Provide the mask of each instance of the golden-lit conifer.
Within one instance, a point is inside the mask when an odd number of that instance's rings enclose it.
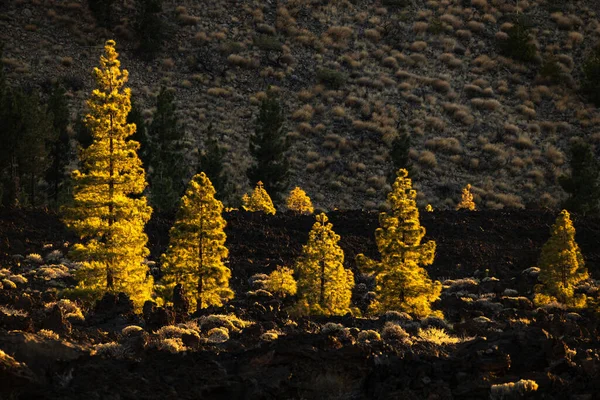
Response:
[[[354,277],[352,271],[345,269],[343,265],[344,259],[344,252],[338,244],[340,237],[333,230],[326,215],[322,213],[316,217],[316,221],[310,232],[307,244],[303,246],[302,253],[295,266],[298,277],[298,293],[300,297],[300,309],[306,312],[329,315],[343,315],[350,311],[351,293],[354,283]]]
[[[282,298],[295,295],[297,291],[297,283],[293,276],[293,269],[286,267],[279,267],[270,273],[264,284],[265,289],[270,292],[277,295]]]
[[[472,185],[468,184],[467,185],[462,191],[462,195],[461,200],[457,206],[456,209],[458,210],[462,209],[466,209],[472,211],[476,210],[476,206],[471,191],[471,186]]]
[[[96,87],[87,103],[89,111],[85,118],[85,123],[92,136],[93,143],[81,153],[82,170],[73,172],[73,204],[65,209],[65,224],[76,232],[81,241],[72,248],[71,257],[82,264],[76,275],[79,282],[78,289],[96,297],[105,292],[126,292],[138,308],[150,297],[153,281],[143,260],[150,253],[146,247],[147,237],[144,231],[145,223],[149,220],[152,211],[142,193],[146,185],[144,170],[136,152],[140,144],[128,138],[135,132],[136,126],[125,121],[130,110],[130,88],[123,88],[128,79],[128,70],[121,70],[114,41],[108,40],[105,46],[105,54],[100,59],[101,68],[94,68]]]
[[[434,210],[432,206],[430,205],[432,204],[427,204],[427,205],[425,209],[426,212],[433,212]]]
[[[267,214],[275,214],[276,210],[270,197],[266,190],[265,190],[261,181],[260,180],[251,195],[249,197],[246,193],[242,198],[242,201],[244,210],[248,211],[253,212],[261,211]]]
[[[543,284],[535,286],[538,293],[535,297],[537,303],[542,304],[555,299],[565,304],[573,306],[581,306],[585,304],[585,297],[574,295],[574,287],[582,281],[588,279],[588,274],[582,254],[575,240],[575,230],[567,210],[562,210],[551,229],[551,236],[542,248],[541,254],[538,263],[540,270],[539,279]]]
[[[290,193],[287,202],[287,208],[292,211],[302,214],[312,214],[314,211],[311,200],[304,190],[296,186]]]
[[[388,195],[387,200],[391,207],[391,213],[380,213],[380,226],[375,233],[376,243],[381,256],[381,261],[374,261],[361,254],[357,255],[357,263],[364,272],[374,274],[376,285],[376,300],[371,305],[371,311],[381,314],[389,310],[399,310],[415,314],[420,317],[431,314],[430,304],[438,298],[441,292],[441,284],[437,281],[433,282],[429,277],[426,270],[420,265],[431,265],[434,259],[436,245],[434,241],[421,242],[426,232],[419,222],[419,214],[416,204],[416,191],[412,189],[412,181],[408,177],[408,172],[404,169],[400,169],[397,173],[397,177],[392,190]]]
[[[221,202],[215,198],[215,191],[208,177],[202,172],[192,178],[184,195],[181,200],[174,225],[170,231],[170,241],[166,252],[161,258],[164,271],[163,283],[169,293],[176,284],[182,284],[190,297],[190,306],[199,309],[214,305],[221,306],[225,301],[234,298],[234,293],[229,287],[231,272],[225,265],[223,260],[228,257],[228,250],[225,245],[226,237],[224,230],[226,222],[222,216],[223,206]]]

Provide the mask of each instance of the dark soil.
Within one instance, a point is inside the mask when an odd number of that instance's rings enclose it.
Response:
[[[307,238],[315,217],[280,214],[273,216],[236,212],[226,214],[229,261],[237,298],[221,310],[209,310],[205,313],[232,313],[256,324],[232,335],[226,343],[216,345],[192,344],[189,352],[173,354],[146,346],[146,339],[126,343],[120,329],[132,323],[144,327],[149,334],[163,324],[186,320],[195,316],[172,316],[172,310],[157,309],[152,320],[131,313],[126,299],[107,299],[86,313],[86,322],[67,322],[58,309],[44,310],[44,303],[53,300],[51,293],[0,290],[0,305],[27,310],[29,315],[0,318],[0,348],[21,364],[0,359],[0,399],[403,399],[490,399],[490,385],[528,379],[537,381],[538,391],[508,398],[595,399],[600,391],[599,319],[592,309],[575,314],[561,309],[534,309],[529,301],[535,281],[521,273],[535,264],[556,214],[542,211],[498,211],[464,212],[446,211],[420,214],[422,223],[427,229],[427,238],[437,241],[436,261],[427,270],[436,279],[495,276],[498,283],[466,290],[478,301],[467,302],[458,294],[445,291],[435,306],[444,312],[447,321],[423,321],[406,330],[440,323],[450,334],[477,337],[455,345],[440,345],[416,340],[411,344],[382,341],[365,342],[358,340],[360,330],[381,330],[387,319],[340,317],[295,319],[296,325],[290,325],[285,305],[275,300],[262,300],[245,294],[250,288],[249,277],[257,273],[268,273],[279,265],[292,265]],[[62,225],[57,215],[51,212],[0,210],[0,256],[5,267],[10,265],[13,254],[42,253],[45,244],[60,246],[75,239]],[[357,274],[354,258],[359,252],[377,258],[374,236],[379,214],[356,211],[338,211],[328,214],[346,255],[345,265]],[[592,276],[600,279],[600,220],[574,217],[577,238]],[[155,216],[148,226],[151,259],[157,260],[167,244],[171,218]],[[88,355],[93,343],[122,342],[137,350],[123,359]],[[343,335],[318,333],[325,322],[337,322],[351,329]],[[62,332],[60,341],[49,340],[35,333],[49,325]],[[271,343],[260,339],[261,333],[274,328],[284,333]],[[519,298],[501,295],[506,288],[517,290]]]

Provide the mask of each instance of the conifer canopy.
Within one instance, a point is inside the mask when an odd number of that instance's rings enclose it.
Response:
[[[438,298],[441,291],[441,284],[437,281],[433,282],[429,277],[426,270],[420,266],[432,264],[435,254],[436,243],[433,241],[421,242],[426,232],[419,222],[419,212],[416,205],[416,191],[412,189],[412,181],[408,177],[408,172],[404,169],[400,169],[397,173],[397,177],[392,190],[388,195],[387,200],[391,207],[391,213],[380,213],[380,226],[375,233],[376,243],[381,256],[381,261],[374,261],[361,254],[357,255],[357,263],[363,272],[375,275],[376,291],[376,300],[371,305],[371,311],[380,314],[390,310],[406,311],[420,317],[429,315],[431,311],[430,304]]]
[[[470,211],[475,211],[476,207],[471,190],[471,186],[472,185],[468,184],[467,185],[462,191],[461,200],[457,206],[456,209],[458,210],[462,209],[466,209]]]
[[[147,237],[143,228],[153,212],[142,193],[146,186],[144,170],[136,152],[140,143],[127,139],[135,132],[136,126],[125,121],[130,110],[130,89],[124,87],[128,79],[128,70],[121,70],[114,41],[108,40],[105,46],[105,53],[100,59],[101,68],[94,68],[96,87],[87,103],[89,111],[85,118],[85,124],[92,137],[92,144],[81,152],[82,170],[73,172],[73,204],[64,209],[65,223],[78,234],[81,242],[74,245],[70,256],[83,264],[76,276],[79,281],[78,289],[89,292],[95,298],[105,292],[123,292],[128,294],[138,308],[150,297],[153,281],[143,260],[150,253],[146,247]]]
[[[322,213],[316,217],[316,221],[310,232],[307,244],[303,246],[302,253],[296,264],[295,269],[298,275],[298,293],[300,297],[300,309],[314,314],[335,315],[343,315],[350,312],[351,295],[354,284],[353,272],[343,267],[344,253],[338,243],[340,236],[333,231],[333,225],[329,223],[326,215]]]
[[[277,267],[277,269],[271,272],[264,284],[266,290],[282,298],[295,295],[297,292],[297,283],[293,276],[294,271],[290,268],[286,267]]]
[[[585,266],[583,256],[575,240],[575,230],[567,210],[562,210],[551,229],[551,236],[542,248],[541,254],[538,263],[540,269],[539,280],[543,283],[535,288],[538,293],[536,297],[536,302],[543,303],[554,298],[563,303],[574,306],[585,304],[585,300],[581,295],[578,299],[574,293],[574,287],[582,281],[588,279],[588,272]]]
[[[170,240],[166,253],[161,256],[164,273],[163,283],[169,291],[177,284],[182,284],[185,290],[190,296],[190,306],[199,309],[211,306],[221,306],[226,301],[234,297],[234,293],[229,287],[231,272],[223,262],[228,256],[228,250],[225,245],[226,237],[224,230],[226,222],[222,216],[223,204],[215,198],[215,190],[209,178],[202,172],[192,178],[184,195],[181,200],[174,225],[170,231]]]
[[[314,211],[311,200],[304,190],[296,186],[290,193],[287,200],[287,208],[291,211],[302,214],[312,214]]]
[[[242,198],[243,209],[247,211],[254,212],[262,211],[264,213],[273,215],[277,212],[270,197],[266,190],[265,190],[261,181],[260,180],[251,195],[244,194]]]

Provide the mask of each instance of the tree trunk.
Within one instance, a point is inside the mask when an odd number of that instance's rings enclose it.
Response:
[[[108,232],[108,247],[112,247],[112,226],[114,222],[114,202],[113,204],[114,196],[114,163],[113,159],[114,149],[114,144],[112,135],[113,127],[113,116],[110,114],[110,131],[111,135],[109,139],[109,204],[109,216],[108,223],[109,227]],[[111,259],[107,264],[107,290],[112,291],[114,287],[114,279]]]
[[[202,204],[200,206],[200,216],[199,239],[199,258],[198,273],[199,277],[198,282],[197,304],[196,307],[197,311],[200,311],[202,307],[203,277],[203,233],[204,235],[203,226],[204,221],[203,216],[203,212],[204,210]]]

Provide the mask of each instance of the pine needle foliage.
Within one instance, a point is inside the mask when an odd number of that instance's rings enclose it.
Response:
[[[538,263],[540,270],[539,279],[543,284],[536,286],[537,295],[535,299],[537,303],[544,303],[548,300],[556,299],[562,303],[572,306],[582,306],[585,302],[585,297],[574,295],[574,286],[588,278],[588,272],[585,266],[583,256],[575,240],[576,232],[567,210],[562,210],[551,229],[551,236],[542,248],[541,254]]]
[[[304,190],[296,186],[290,193],[287,200],[287,208],[291,211],[301,214],[313,214],[314,210],[311,200]]]
[[[231,272],[223,262],[228,256],[228,250],[225,245],[226,237],[224,230],[226,222],[222,216],[223,204],[215,198],[215,190],[209,178],[203,173],[199,173],[192,178],[184,195],[181,200],[175,223],[170,231],[170,241],[166,253],[161,256],[164,273],[163,283],[172,293],[172,288],[177,284],[182,284],[185,290],[190,296],[190,306],[198,310],[211,306],[222,306],[224,302],[234,297],[234,293],[229,287]]]
[[[293,276],[293,269],[286,267],[277,267],[277,269],[270,273],[267,280],[265,280],[264,285],[266,290],[282,298],[295,295],[297,292],[297,283]]]
[[[274,215],[277,212],[270,197],[266,190],[265,190],[261,181],[260,180],[251,195],[244,194],[242,198],[242,206],[244,210],[252,212],[257,212],[261,211],[265,213]]]
[[[457,206],[456,208],[457,210],[464,209],[471,211],[475,211],[476,207],[474,200],[473,195],[471,192],[471,186],[472,185],[468,184],[467,185],[462,191],[461,200]]]
[[[343,267],[344,253],[338,243],[340,238],[333,230],[333,225],[329,223],[326,215],[322,213],[316,217],[316,221],[310,232],[307,244],[303,246],[302,253],[295,266],[298,277],[298,293],[300,297],[299,309],[312,314],[333,315],[343,315],[350,312],[351,295],[354,284],[353,272]]]
[[[266,189],[279,201],[282,192],[287,189],[289,177],[289,163],[286,155],[289,145],[284,132],[284,116],[280,101],[273,91],[269,90],[267,94],[267,98],[262,101],[256,121],[255,132],[250,139],[249,150],[255,162],[247,171],[247,175],[251,182],[263,181]]]
[[[136,152],[140,145],[135,141],[127,139],[135,132],[136,126],[125,122],[130,109],[130,88],[123,88],[128,79],[128,70],[121,70],[114,41],[108,40],[105,46],[105,53],[100,59],[101,68],[95,68],[93,74],[97,85],[87,103],[89,111],[85,118],[85,123],[92,136],[92,144],[81,152],[82,171],[73,171],[73,204],[64,208],[64,222],[77,233],[81,242],[74,245],[71,254],[72,259],[83,263],[76,276],[79,281],[78,289],[99,296],[106,292],[124,292],[132,299],[136,307],[141,307],[144,301],[150,298],[153,281],[143,260],[150,253],[146,247],[147,237],[143,229],[152,211],[142,193],[146,186],[144,170]]]
[[[416,191],[412,189],[412,181],[408,177],[408,172],[404,169],[400,169],[397,173],[397,177],[392,190],[388,195],[387,200],[391,207],[391,213],[381,213],[379,218],[380,226],[375,233],[376,243],[381,256],[381,261],[374,261],[361,254],[357,255],[357,263],[363,272],[375,275],[376,290],[376,300],[371,305],[371,311],[377,314],[382,314],[390,310],[396,310],[408,312],[421,317],[431,314],[430,304],[438,298],[441,292],[441,284],[437,281],[432,281],[423,266],[432,264],[435,256],[436,243],[433,241],[421,242],[427,230],[419,224],[419,212],[416,205]]]
[[[223,162],[225,150],[219,143],[215,134],[212,123],[207,127],[206,138],[204,144],[204,149],[198,152],[198,170],[205,172],[213,184],[219,199],[223,200],[227,198],[226,190],[228,182],[228,176],[224,173]]]
[[[600,163],[593,151],[590,145],[582,141],[578,141],[573,144],[570,149],[570,160],[571,174],[559,177],[559,183],[569,196],[562,206],[568,210],[585,215],[596,215],[600,214]]]

